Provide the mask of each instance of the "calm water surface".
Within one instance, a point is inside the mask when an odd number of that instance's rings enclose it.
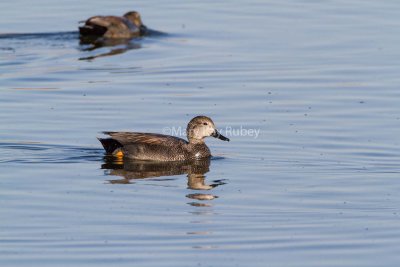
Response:
[[[1,3],[0,34],[0,266],[397,266],[400,259],[400,90],[400,21],[398,1],[200,1],[146,1],[134,3],[130,1],[57,1],[40,0],[34,3],[23,0]],[[150,164],[109,162],[96,138],[103,130],[129,130],[166,133],[172,129],[183,129],[191,118],[199,114],[211,115],[220,130],[232,140],[228,143],[213,139],[207,141],[215,157],[211,161],[192,165],[175,165],[155,166]],[[122,44],[96,48],[80,44],[76,30],[79,21],[95,14],[121,14],[130,9],[140,10],[145,23],[151,28],[163,32]],[[258,137],[237,133],[239,129],[260,131]]]

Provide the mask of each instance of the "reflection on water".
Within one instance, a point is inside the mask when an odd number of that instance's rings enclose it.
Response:
[[[96,58],[109,56],[121,54],[134,49],[138,49],[142,48],[140,41],[143,37],[138,37],[129,39],[123,38],[118,39],[114,38],[113,39],[100,37],[90,36],[80,36],[79,38],[80,40],[81,50],[88,52],[93,51],[100,48],[107,47],[114,47],[110,51],[89,56],[79,58],[79,60],[92,60]],[[167,34],[155,30],[147,29],[144,37],[149,36],[162,36]]]
[[[123,177],[124,182],[114,182],[117,181],[122,181],[120,180],[114,180],[110,182],[115,183],[128,183],[134,179],[139,179],[157,177],[179,175],[184,174],[188,174],[188,176],[199,174],[203,176],[209,171],[210,163],[210,159],[201,160],[185,162],[162,162],[140,161],[127,160],[123,161],[118,160],[114,160],[115,158],[106,157],[105,162],[102,166],[102,169],[108,169],[110,175],[119,176]]]
[[[129,39],[92,39],[85,37],[80,37],[80,43],[82,47],[82,51],[90,52],[103,47],[116,47],[111,49],[107,52],[101,53],[94,55],[79,58],[79,60],[92,60],[96,58],[109,56],[116,55],[124,53],[129,50],[142,48],[141,44]]]
[[[211,190],[217,186],[225,184],[224,180],[215,180],[211,182],[206,182],[206,175],[210,170],[210,159],[199,160],[183,162],[159,162],[137,161],[127,161],[119,160],[113,157],[104,157],[105,162],[100,168],[107,169],[107,175],[118,176],[123,179],[108,180],[112,184],[131,184],[133,180],[140,179],[166,177],[178,175],[187,174],[187,185],[189,190]],[[192,216],[199,217],[195,220],[192,219],[188,222],[193,225],[193,229],[197,229],[198,225],[207,229],[204,231],[187,231],[185,235],[192,236],[208,236],[214,232],[208,230],[209,226],[208,221],[210,215],[214,215],[213,206],[209,201],[219,197],[210,193],[196,192],[187,194],[184,196],[192,201],[186,203],[196,209],[189,212]],[[192,246],[193,249],[204,249],[217,248],[208,244]],[[165,178],[165,180],[170,180],[170,178]],[[164,181],[158,178],[158,181]]]
[[[108,180],[112,184],[130,184],[133,180],[158,177],[163,177],[187,174],[188,182],[187,181],[188,189],[195,190],[210,190],[220,185],[225,185],[225,180],[215,180],[211,183],[207,183],[205,173],[209,172],[210,168],[210,159],[206,159],[193,161],[177,162],[156,162],[120,160],[113,157],[105,157],[105,162],[102,166],[102,169],[106,169],[108,175],[122,177],[122,179],[118,179]],[[206,193],[193,193],[185,195],[187,198],[200,201],[211,200],[219,197],[215,195]],[[196,206],[209,206],[209,204],[193,202],[189,205]]]

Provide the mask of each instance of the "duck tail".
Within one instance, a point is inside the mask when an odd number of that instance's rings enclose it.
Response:
[[[98,139],[101,143],[105,150],[107,154],[112,154],[117,150],[121,148],[122,148],[122,144],[115,140],[111,138],[98,138]]]

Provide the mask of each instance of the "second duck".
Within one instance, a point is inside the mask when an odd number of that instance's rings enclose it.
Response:
[[[130,11],[123,15],[122,17],[118,16],[95,16],[91,17],[85,21],[83,26],[79,27],[79,30],[81,37],[100,37],[120,39],[127,39],[144,35],[147,31],[147,27],[143,24],[139,12],[135,11]]]

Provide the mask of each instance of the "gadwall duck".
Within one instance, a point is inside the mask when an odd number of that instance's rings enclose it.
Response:
[[[79,27],[80,36],[91,37],[119,38],[120,39],[131,38],[141,36],[145,34],[148,28],[143,24],[139,13],[135,11],[130,11],[125,14],[121,17],[117,16],[94,16],[86,20],[83,26]]]
[[[102,132],[111,138],[98,138],[102,144],[107,154],[118,157],[136,160],[169,161],[180,161],[193,160],[207,158],[211,156],[210,150],[204,142],[204,138],[210,136],[220,139],[224,141],[229,141],[229,139],[218,132],[213,121],[209,117],[203,116],[197,116],[189,122],[186,130],[188,141],[177,137],[167,135],[152,133],[124,132]]]

